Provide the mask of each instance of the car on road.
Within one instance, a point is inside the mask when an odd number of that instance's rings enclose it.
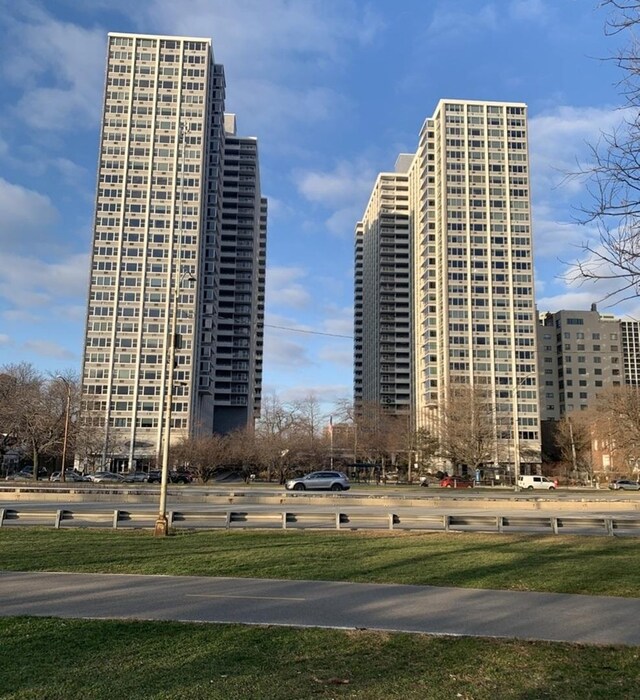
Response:
[[[88,478],[81,474],[77,472],[69,470],[70,471],[65,471],[65,482],[81,482],[88,481]],[[61,482],[61,471],[57,471],[52,473],[49,479],[52,482]]]
[[[5,479],[9,481],[14,480],[18,481],[23,480],[33,480],[33,466],[27,466],[19,471],[7,476]],[[47,479],[49,475],[47,471],[43,466],[38,469],[38,475],[39,479]]]
[[[517,482],[518,486],[523,489],[534,490],[532,489],[555,490],[558,485],[558,481],[549,477],[538,475],[520,475]]]
[[[625,479],[621,479],[613,481],[609,484],[609,488],[613,490],[640,490],[640,484],[636,481]]]
[[[182,471],[170,470],[168,474],[168,479],[170,483],[179,484],[187,484],[192,483],[193,479],[192,475],[190,473]],[[162,474],[161,470],[151,470],[148,474],[148,483],[161,483]]]
[[[348,490],[350,486],[349,480],[344,473],[336,471],[316,471],[308,474],[302,477],[288,480],[285,484],[285,489],[294,491],[317,490],[324,490],[339,491]]]
[[[148,473],[140,470],[129,472],[123,473],[123,480],[128,483],[142,482],[146,482],[150,479]]]
[[[468,477],[464,476],[458,476],[454,475],[444,477],[440,482],[440,487],[445,488],[474,488],[474,481]]]
[[[120,483],[124,480],[122,475],[113,472],[107,471],[99,471],[89,475],[90,480],[95,483]]]

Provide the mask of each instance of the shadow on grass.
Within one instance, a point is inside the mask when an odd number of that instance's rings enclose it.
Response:
[[[637,597],[640,590],[640,551],[635,540],[601,537],[478,534],[474,533],[345,533],[260,531],[240,532],[183,532],[168,538],[155,538],[147,531],[53,530],[28,528],[0,530],[0,560],[4,569],[154,574],[201,575],[413,584],[610,595]]]

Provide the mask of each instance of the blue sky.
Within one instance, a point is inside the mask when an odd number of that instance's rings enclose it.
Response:
[[[566,261],[578,257],[580,243],[594,232],[575,224],[575,207],[587,199],[582,183],[563,176],[588,155],[587,145],[620,122],[617,69],[601,59],[614,53],[621,38],[604,37],[605,13],[595,0],[193,0],[0,0],[0,363],[27,361],[46,371],[80,370],[107,31],[211,36],[216,61],[224,64],[227,80],[227,111],[238,113],[238,134],[259,138],[263,192],[270,199],[266,324],[335,335],[316,335],[266,328],[264,390],[288,401],[313,393],[325,403],[352,396],[352,341],[352,318],[353,228],[365,206],[377,173],[392,169],[397,153],[414,151],[420,126],[441,98],[525,101],[529,106],[537,296],[539,309],[584,308],[607,292],[596,286],[577,286],[562,280]],[[614,310],[640,317],[631,303]]]

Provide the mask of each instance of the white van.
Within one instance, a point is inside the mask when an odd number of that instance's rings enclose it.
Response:
[[[531,475],[522,475],[518,477],[518,487],[525,489],[536,489],[555,490],[557,482],[545,476]]]

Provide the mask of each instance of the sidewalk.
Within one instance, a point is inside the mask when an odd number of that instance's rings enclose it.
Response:
[[[0,615],[5,617],[22,615],[85,618],[168,620],[354,629],[359,628],[440,635],[474,636],[596,644],[640,645],[640,599],[420,586],[226,578],[59,573],[31,573],[2,571],[0,575]]]

